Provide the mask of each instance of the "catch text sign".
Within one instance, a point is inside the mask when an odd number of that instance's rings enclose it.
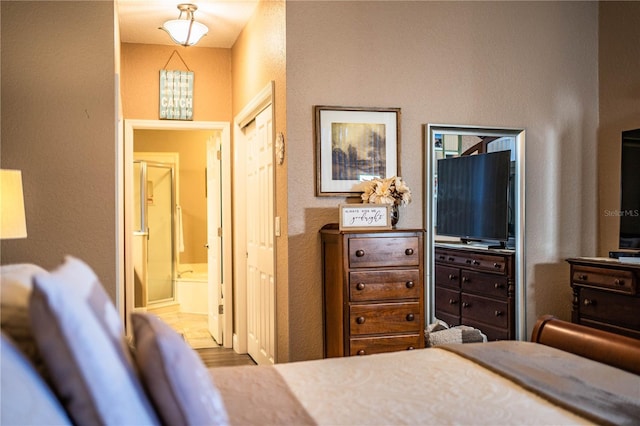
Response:
[[[161,70],[160,77],[159,118],[173,120],[193,120],[193,93],[194,73],[191,71],[183,71]]]

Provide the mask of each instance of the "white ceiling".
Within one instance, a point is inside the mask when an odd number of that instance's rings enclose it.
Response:
[[[174,45],[167,33],[162,30],[158,29],[166,20],[177,19],[179,15],[178,4],[187,1],[173,0],[116,0],[118,8],[121,41],[131,43],[154,44]],[[259,0],[200,0],[193,2],[198,8],[194,15],[196,20],[208,26],[210,32],[195,46],[206,47],[231,48],[240,33],[253,13]]]

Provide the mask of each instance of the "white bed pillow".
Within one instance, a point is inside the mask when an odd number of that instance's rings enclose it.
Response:
[[[164,424],[175,426],[184,425],[228,425],[228,419],[221,397],[201,359],[178,333],[156,316],[144,313],[131,313],[134,334],[136,361],[152,401],[155,405],[159,416]]]
[[[2,394],[0,398],[1,403],[0,414],[0,424],[5,425],[71,425],[71,422],[56,397],[36,371],[31,363],[6,335],[2,332],[0,344],[0,374]]]
[[[35,274],[47,274],[46,270],[34,264],[12,264],[0,266],[0,323],[3,332],[7,334],[21,351],[31,362],[42,376],[46,378],[46,370],[32,334],[28,309],[29,298],[32,290],[32,279]]]
[[[68,256],[59,268],[47,274],[36,274],[34,279],[29,308],[33,334],[52,379],[52,385],[75,424],[140,425],[157,424],[157,420],[140,382],[127,345],[122,326],[117,311],[91,268],[78,259]]]

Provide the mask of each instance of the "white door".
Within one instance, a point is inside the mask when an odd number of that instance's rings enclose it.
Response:
[[[207,171],[206,175],[207,187],[207,214],[208,282],[208,324],[209,332],[219,345],[223,345],[224,316],[222,311],[223,301],[221,263],[222,241],[221,189],[221,143],[219,135],[213,135],[207,141]]]
[[[248,354],[259,364],[273,364],[275,359],[275,283],[274,228],[274,185],[273,152],[272,107],[268,107],[258,114],[254,122],[247,129],[246,166],[247,264],[247,314]]]

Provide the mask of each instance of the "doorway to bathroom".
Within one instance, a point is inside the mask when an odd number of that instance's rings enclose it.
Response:
[[[230,194],[230,147],[229,124],[217,122],[175,122],[147,120],[125,120],[124,145],[125,287],[125,319],[135,310],[149,310],[171,319],[169,323],[184,328],[183,336],[195,347],[202,347],[203,332],[212,336],[218,344],[231,348],[232,315],[230,265],[230,258],[221,255],[225,251],[230,252],[231,233],[230,216]],[[165,191],[164,182],[172,181],[173,193]],[[155,251],[161,251],[160,260],[154,260]],[[145,179],[141,178],[142,163],[146,171]],[[154,239],[160,227],[162,239]],[[147,207],[143,216],[140,212],[140,205]],[[160,170],[171,170],[164,177]],[[161,207],[166,196],[167,209]],[[154,288],[160,282],[163,291]]]

